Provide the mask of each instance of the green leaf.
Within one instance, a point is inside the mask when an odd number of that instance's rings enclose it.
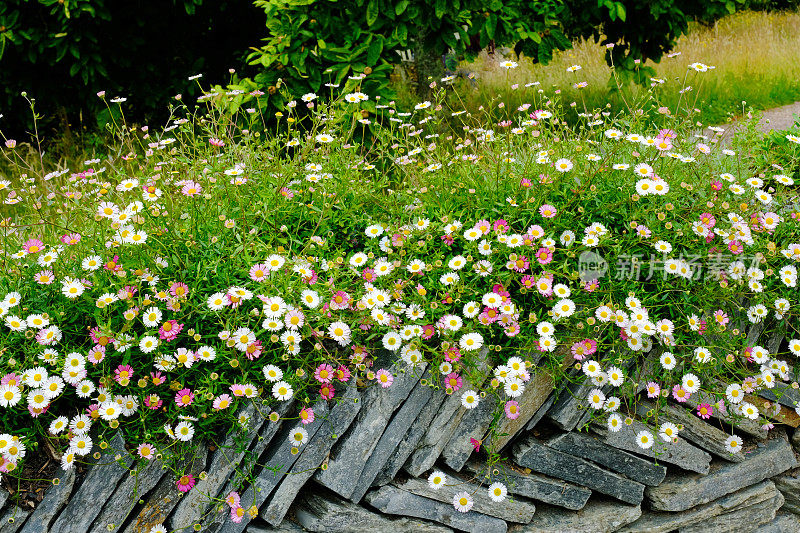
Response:
[[[435,14],[436,18],[440,19],[444,16],[446,9],[446,0],[436,0],[435,5]]]
[[[619,1],[616,5],[616,11],[617,15],[621,21],[625,22],[626,20],[626,10],[624,5],[620,2]]]
[[[497,23],[497,18],[496,14],[492,13],[486,21],[485,26],[485,30],[487,35],[489,39],[494,39]]]
[[[366,58],[367,65],[371,66],[377,63],[383,50],[383,38],[375,38],[369,47],[367,54],[367,60]]]
[[[369,27],[373,26],[377,20],[379,13],[378,3],[377,0],[370,0],[366,10],[366,22]]]
[[[734,2],[730,1],[728,2],[727,2],[725,7],[730,14],[734,14],[736,10],[736,8]]]
[[[395,7],[395,14],[399,16],[400,15],[404,12],[409,5],[410,4],[410,0],[402,0],[396,4]]]

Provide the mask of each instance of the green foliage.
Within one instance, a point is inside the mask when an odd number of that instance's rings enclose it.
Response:
[[[531,2],[520,0],[412,0],[256,0],[255,5],[266,12],[268,33],[265,44],[248,56],[248,61],[263,68],[255,81],[274,87],[281,81],[289,87],[289,93],[277,93],[271,103],[278,108],[289,99],[308,92],[319,92],[325,83],[339,84],[349,75],[375,72],[364,89],[371,94],[392,98],[386,78],[398,60],[398,51],[413,49],[419,61],[435,62],[450,49],[460,58],[472,59],[480,50],[490,46],[513,46],[515,51],[542,63],[551,62],[554,51],[570,49],[572,39],[590,37],[615,46],[608,51],[607,60],[617,68],[620,81],[648,84],[655,71],[638,63],[649,61],[658,62],[674,45],[678,37],[688,32],[689,22],[693,20],[709,23],[736,10],[745,0],[674,1],[670,0],[584,0],[573,2],[554,0]],[[428,65],[419,65],[419,84],[425,84],[425,76],[436,71]]]
[[[0,112],[5,115],[4,130],[18,130],[30,126],[30,116],[19,94],[24,91],[37,100],[37,106],[49,116],[60,118],[63,127],[76,126],[82,116],[91,127],[93,116],[107,122],[110,117],[99,114],[105,106],[94,94],[104,89],[110,97],[124,95],[134,102],[139,115],[132,118],[138,121],[154,116],[156,110],[163,113],[163,102],[167,97],[180,93],[189,96],[198,90],[187,86],[186,77],[205,70],[207,74],[219,74],[242,63],[243,50],[257,38],[256,31],[262,27],[254,7],[248,0],[227,0],[205,3],[201,0],[173,0],[165,2],[132,2],[108,0],[8,0],[0,3],[0,66],[3,82],[0,92]]]

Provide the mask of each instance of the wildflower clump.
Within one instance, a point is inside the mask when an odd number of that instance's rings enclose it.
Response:
[[[492,400],[496,416],[490,430],[471,443],[494,464],[507,429],[531,418],[524,400],[533,383],[561,387],[568,378],[592,384],[583,405],[612,431],[620,431],[641,392],[655,405],[635,439],[641,449],[676,440],[680,429],[662,413],[667,401],[692,404],[696,416],[706,419],[726,411],[731,417],[780,422],[781,411],[761,409],[751,395],[761,389],[786,390],[800,347],[797,323],[797,264],[800,260],[800,219],[793,201],[799,141],[789,135],[780,156],[758,152],[756,145],[720,151],[714,142],[701,143],[672,115],[646,116],[659,102],[647,100],[641,113],[614,117],[586,112],[580,129],[563,126],[557,95],[530,90],[526,107],[493,109],[481,118],[444,107],[442,94],[408,112],[381,102],[375,124],[359,112],[368,95],[358,91],[359,77],[342,88],[344,96],[299,112],[289,105],[289,121],[267,136],[256,112],[224,118],[239,125],[233,136],[224,131],[220,108],[226,96],[209,93],[205,122],[218,128],[198,139],[199,117],[177,118],[161,133],[120,134],[125,155],[43,173],[4,151],[16,172],[6,183],[11,216],[3,220],[0,288],[1,404],[5,433],[0,435],[1,471],[12,472],[44,437],[63,450],[62,467],[71,468],[116,430],[143,461],[250,424],[245,404],[277,423],[282,402],[298,402],[298,413],[286,444],[297,454],[310,439],[306,425],[316,420],[312,401],[337,400],[347,385],[392,388],[398,369],[421,376],[428,369],[430,385],[458,397],[465,411]],[[770,347],[749,342],[744,330],[755,323],[786,334],[786,341]],[[255,510],[233,491],[226,500],[234,522]],[[474,506],[472,494],[457,491],[452,505],[466,513]],[[488,496],[497,503],[507,497],[507,485],[497,482],[488,487]],[[194,476],[176,472],[178,491],[192,490]],[[448,481],[438,470],[427,479],[434,491]],[[744,441],[732,434],[724,446],[738,454]]]

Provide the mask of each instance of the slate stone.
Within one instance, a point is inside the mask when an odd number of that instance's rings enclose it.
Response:
[[[269,421],[265,416],[273,410],[266,404],[256,404],[251,402],[246,404],[238,411],[237,415],[244,414],[250,418],[251,426],[243,437],[236,427],[210,455],[205,480],[197,480],[196,486],[182,497],[169,521],[172,526],[198,523],[211,506],[213,498],[226,496],[220,493],[248,452],[250,457],[258,457],[273,438],[280,425]],[[295,405],[289,401],[277,404],[274,409],[282,418]]]
[[[468,410],[450,438],[441,455],[445,463],[454,470],[460,471],[475,449],[470,441],[471,438],[482,440],[490,425],[496,405],[495,396],[488,396],[481,399],[477,407]]]
[[[800,514],[800,470],[793,470],[773,478],[772,479],[776,487],[784,496],[785,501],[783,508],[788,510],[796,514]]]
[[[722,421],[737,428],[743,432],[758,439],[765,439],[768,432],[755,420],[740,417],[736,420],[730,412],[722,413],[719,409],[715,409],[711,417]],[[695,410],[700,403],[714,404],[717,400],[715,397],[702,391],[699,391],[693,394],[685,403],[685,405]],[[725,390],[726,386],[720,383],[721,390]]]
[[[246,528],[246,533],[302,533],[308,531],[290,520],[284,520],[279,526],[275,527],[258,523],[252,523]]]
[[[274,526],[278,526],[281,522],[301,489],[322,463],[332,447],[345,432],[355,418],[362,406],[360,395],[354,387],[349,389],[341,395],[315,434],[309,440],[290,472],[283,479],[271,497],[268,505],[261,510],[261,517]]]
[[[420,478],[409,478],[405,480],[396,481],[392,484],[402,490],[430,499],[452,505],[456,493],[465,491],[472,495],[474,504],[472,510],[478,513],[496,517],[508,522],[527,523],[532,519],[536,508],[532,503],[524,500],[512,500],[507,498],[501,502],[494,502],[489,498],[486,486],[481,486],[458,477],[447,471],[448,482],[437,490],[433,490],[426,481]]]
[[[740,462],[744,460],[744,455],[740,453],[733,454],[728,451],[725,444],[729,434],[717,428],[690,412],[682,408],[668,404],[661,408],[659,422],[668,421],[677,425],[682,424],[683,428],[679,433],[680,437],[684,438],[718,457],[730,462]],[[637,413],[643,417],[647,416],[647,412],[656,408],[652,402],[643,401],[637,405]]]
[[[462,405],[459,393],[453,393],[445,398],[438,412],[430,423],[425,434],[406,462],[404,468],[410,475],[417,477],[431,468],[439,457],[453,435],[458,429],[465,414],[469,412]]]
[[[489,472],[488,477],[485,473],[486,465],[476,461],[472,461],[466,464],[466,470],[475,475],[482,473],[485,483],[490,484],[496,481],[506,484],[509,493],[541,501],[550,504],[573,510],[578,510],[584,507],[592,493],[590,489],[551,477],[536,473],[523,473],[498,463],[492,468],[498,470],[496,476]]]
[[[431,397],[419,413],[404,436],[399,441],[396,447],[373,481],[373,485],[383,485],[394,479],[427,433],[435,416],[439,413],[441,406],[448,396],[441,388],[433,391]],[[418,383],[417,387],[422,386]]]
[[[646,485],[654,486],[660,484],[666,476],[666,470],[664,466],[656,465],[651,461],[636,456],[608,445],[603,442],[584,433],[571,432],[558,435],[547,440],[545,444],[552,448],[589,460],[623,475],[630,479]]]
[[[153,526],[164,523],[168,517],[178,504],[183,493],[177,491],[175,475],[164,475],[149,494],[144,498],[145,502],[141,507],[134,510],[135,516],[127,521],[124,533],[148,533]],[[207,463],[208,455],[208,446],[198,446],[193,456],[184,458],[177,466],[176,471],[191,474],[198,480],[200,472],[204,471]],[[181,524],[180,527],[188,527],[192,524]]]
[[[554,382],[551,376],[545,372],[541,374],[532,376],[529,382],[525,384],[525,390],[516,400],[519,404],[520,415],[515,419],[510,419],[504,416],[500,418],[493,445],[497,449],[501,449],[507,445],[515,435],[525,427],[531,418],[535,416],[541,406],[547,401],[553,390]]]
[[[758,392],[758,395],[762,397],[779,403],[792,409],[795,409],[796,405],[800,405],[800,390],[792,388],[790,384],[780,381],[776,381],[776,386],[772,389],[763,389]]]
[[[297,521],[301,524],[305,531],[325,533],[370,533],[383,532],[410,533],[448,533],[453,531],[449,528],[426,521],[406,518],[392,519],[340,498],[333,494],[324,496],[310,490],[301,497],[294,509]]]
[[[638,533],[642,532],[655,533],[668,533],[728,513],[762,502],[772,500],[778,493],[773,482],[767,480],[722,497],[709,503],[696,506],[682,512],[661,512],[647,511],[640,518],[623,529],[623,533]]]
[[[770,522],[759,526],[759,533],[783,533],[796,532],[800,531],[800,519],[793,513],[783,511],[783,506],[776,514],[775,518]]]
[[[440,408],[430,423],[424,436],[417,445],[415,449],[404,465],[404,469],[413,477],[418,477],[431,468],[442,453],[447,444],[458,429],[464,416],[469,412],[461,404],[461,395],[456,392],[446,397],[442,403]],[[462,390],[479,388],[488,373],[488,348],[484,348],[477,359],[476,368],[481,379],[480,383],[472,384],[468,379],[464,379]]]
[[[773,520],[784,501],[783,495],[778,491],[774,497],[759,503],[751,502],[746,506],[736,511],[705,520],[680,529],[680,533],[707,533],[711,530],[715,533],[747,533],[760,531],[760,526]]]
[[[117,531],[123,524],[125,520],[135,507],[140,499],[152,490],[167,471],[163,467],[163,463],[158,460],[150,460],[137,474],[132,469],[108,500],[104,502],[97,502],[103,509],[92,525],[91,533],[102,533],[110,531]]]
[[[708,472],[711,460],[710,454],[690,444],[686,440],[679,437],[677,442],[666,443],[661,440],[646,426],[640,422],[635,421],[629,426],[625,425],[617,432],[610,432],[605,424],[596,424],[592,426],[593,431],[599,435],[600,439],[608,445],[640,455],[656,459],[657,463],[664,463],[673,464],[687,470],[704,474]],[[637,445],[636,440],[637,433],[644,430],[648,430],[655,439],[654,445],[647,449],[643,449]]]
[[[458,512],[451,503],[447,504],[433,500],[404,491],[392,485],[386,485],[367,493],[364,500],[383,513],[426,519],[441,523],[456,529],[472,533],[506,533],[507,525],[505,521],[472,511],[465,513]]]
[[[652,509],[667,511],[684,511],[694,506],[703,504],[740,489],[777,475],[797,465],[793,450],[785,437],[779,437],[768,441],[747,455],[744,462],[718,465],[706,476],[672,473],[659,487],[649,487],[645,493]]]
[[[548,447],[532,436],[514,445],[514,456],[518,464],[544,474],[582,485],[596,491],[613,497],[630,504],[637,504],[642,501],[644,492],[644,485],[613,473],[585,460]]]
[[[9,491],[4,490],[0,490],[0,510],[2,510],[5,505],[6,501],[9,499],[10,495]]]
[[[542,505],[537,508],[537,512],[532,521],[526,525],[516,525],[509,528],[509,533],[610,533],[631,522],[635,521],[642,513],[640,505],[624,505],[610,499],[592,498],[582,510],[572,511],[548,505]]]
[[[25,522],[24,527],[19,531],[22,533],[38,533],[50,531],[50,525],[58,514],[67,503],[71,495],[75,485],[76,477],[76,472],[75,468],[66,471],[59,468],[55,475],[59,480],[59,484],[51,487],[47,489],[42,500],[33,511]]]
[[[549,410],[554,404],[556,400],[556,396],[555,393],[551,393],[551,394],[547,399],[537,410],[525,426],[525,430],[528,431],[534,428],[544,417],[549,411]]]
[[[128,471],[132,458],[124,448],[124,442],[119,432],[110,442],[108,448],[98,460],[94,461],[81,485],[74,493],[67,504],[58,516],[51,529],[60,533],[86,533],[94,519],[100,514],[102,507],[96,503],[106,501],[113,493],[121,479]],[[121,456],[119,463],[114,459],[117,455]]]
[[[577,426],[580,419],[584,417],[588,404],[586,398],[591,390],[598,387],[590,380],[586,379],[579,383],[572,383],[560,392],[558,399],[548,412],[547,417],[552,422],[558,427],[566,431],[571,431]]]
[[[30,510],[25,510],[15,505],[12,505],[3,512],[0,518],[0,533],[16,533],[23,526],[26,519],[30,516],[31,512]]]
[[[399,372],[400,361],[392,369],[397,374],[392,385],[386,390],[373,383],[362,395],[363,405],[350,429],[335,445],[328,460],[327,469],[316,472],[314,479],[335,492],[346,498],[350,497],[355,487],[354,479],[360,475],[397,407],[406,399],[424,371],[426,365],[421,365],[414,370]]]
[[[359,476],[353,480],[354,485],[349,499],[355,503],[359,502],[372,484],[376,477],[397,448],[399,443],[406,437],[409,429],[425,406],[430,401],[433,391],[431,387],[418,382],[412,391],[391,419],[373,450],[367,459]],[[422,377],[429,380],[431,375],[427,371]]]
[[[297,454],[292,454],[292,445],[289,440],[289,436],[300,423],[294,420],[288,420],[280,424],[280,428],[262,456],[257,461],[259,466],[264,465],[254,475],[253,483],[240,493],[241,500],[260,509],[275,488],[284,478],[286,473],[290,471],[300,455],[299,448]],[[252,519],[246,514],[241,522],[237,523],[229,519],[229,511],[223,507],[221,512],[215,512],[203,522],[202,529],[203,533],[241,533]],[[311,440],[322,425],[329,411],[326,400],[319,400],[313,407],[315,414],[315,420],[304,426]]]

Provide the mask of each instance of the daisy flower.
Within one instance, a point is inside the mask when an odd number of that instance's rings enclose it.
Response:
[[[431,489],[435,490],[439,490],[446,482],[446,476],[443,472],[436,470],[429,475],[428,480],[428,484]]]
[[[462,491],[454,494],[453,504],[456,510],[460,512],[465,513],[469,511],[473,507],[474,503],[472,498],[467,491]]]
[[[507,488],[504,484],[499,482],[495,482],[488,487],[488,494],[490,498],[495,502],[502,502],[506,498],[507,492]]]

